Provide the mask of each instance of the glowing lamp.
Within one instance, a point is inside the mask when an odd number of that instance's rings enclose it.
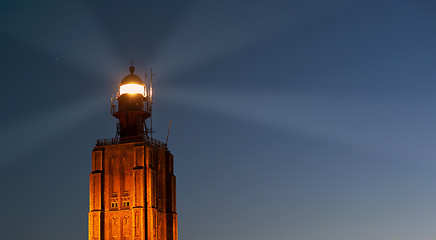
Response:
[[[146,94],[145,91],[145,87],[144,85],[131,83],[132,84],[128,84],[120,85],[120,89],[119,92],[120,96],[124,94],[140,94],[144,96],[145,98]]]

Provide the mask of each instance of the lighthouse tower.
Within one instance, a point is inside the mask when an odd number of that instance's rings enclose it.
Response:
[[[116,138],[98,140],[92,152],[92,170],[90,174],[90,198],[88,240],[177,240],[176,183],[174,172],[173,156],[169,151],[166,144],[150,137],[151,130],[146,123],[151,116],[152,102],[152,90],[151,83],[146,83],[138,76],[134,74],[135,69],[132,65],[129,69],[130,73],[121,80],[117,97],[111,100],[111,114],[118,119]]]

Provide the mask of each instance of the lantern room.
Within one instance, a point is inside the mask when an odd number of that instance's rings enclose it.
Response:
[[[135,68],[131,65],[129,69],[130,74],[125,76],[121,81],[119,87],[119,91],[116,98],[111,98],[111,114],[120,121],[117,124],[117,137],[126,138],[142,138],[149,135],[148,134],[151,130],[147,126],[146,120],[151,117],[152,103],[152,89],[151,85],[152,71],[150,74],[150,81],[147,85],[147,74],[145,74],[145,82],[138,76],[134,74]]]

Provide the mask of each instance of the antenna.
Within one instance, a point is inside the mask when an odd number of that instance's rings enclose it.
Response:
[[[169,122],[168,134],[167,132],[166,142],[165,145],[167,145],[168,141],[168,139],[170,131],[171,123],[171,119]]]
[[[152,84],[152,80],[154,76],[154,73],[152,71],[152,67],[150,70],[151,74],[150,72],[150,95],[151,101],[153,101],[152,98],[153,93]]]
[[[153,100],[152,96],[153,92],[152,87],[152,80],[154,76],[153,71],[152,73],[152,68],[150,68],[150,85],[149,89],[150,93],[149,97],[150,101],[150,116],[151,114],[150,121],[150,136],[151,138],[153,133],[152,122],[152,117],[153,119],[152,110]]]
[[[145,89],[146,98],[149,99],[149,87],[146,86],[150,84],[147,84],[148,78],[148,75],[146,71],[144,74]],[[146,136],[148,137],[148,134],[152,132],[151,131],[152,129],[149,130],[147,126],[147,124],[148,120],[146,119],[143,123],[143,124],[145,131]],[[146,111],[149,111],[151,108],[151,103],[148,99],[146,107]]]
[[[148,75],[146,71],[144,75],[145,89],[146,97],[149,97],[149,89],[147,87],[147,83]]]

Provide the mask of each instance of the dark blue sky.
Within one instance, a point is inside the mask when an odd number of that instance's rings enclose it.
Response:
[[[397,240],[426,240],[436,238],[436,69],[436,5],[434,1],[315,1],[223,1],[28,1],[2,1],[0,9],[1,116],[0,163],[1,198],[0,230],[3,239],[87,239],[88,180],[91,164],[91,152],[96,139],[114,137],[116,120],[109,113],[109,99],[116,91],[121,78],[128,73],[130,59],[134,60],[137,72],[142,74],[151,67],[156,74],[154,85],[155,106],[153,122],[157,138],[164,141],[169,120],[173,122],[168,144],[175,157],[180,239],[225,239],[366,240],[370,239]]]

